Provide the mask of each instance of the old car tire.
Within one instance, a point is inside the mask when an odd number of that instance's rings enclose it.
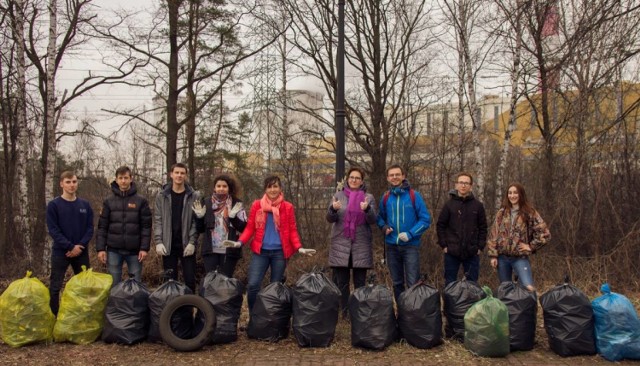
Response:
[[[177,351],[186,352],[195,351],[200,349],[207,344],[215,329],[215,323],[216,323],[214,310],[209,301],[204,298],[197,295],[182,295],[169,302],[162,311],[159,320],[159,331],[162,338],[165,343]],[[199,333],[195,335],[191,338],[185,339],[178,337],[173,331],[171,327],[171,320],[174,313],[184,307],[196,308],[198,310],[200,317],[204,319],[204,325]]]

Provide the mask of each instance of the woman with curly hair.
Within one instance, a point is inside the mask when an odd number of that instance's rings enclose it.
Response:
[[[229,277],[232,277],[237,263],[242,256],[242,248],[228,248],[223,245],[224,240],[237,240],[247,223],[247,215],[242,202],[238,197],[241,193],[240,186],[234,178],[226,174],[221,174],[214,178],[212,195],[195,202],[193,209],[197,217],[196,226],[198,232],[205,234],[201,252],[206,272],[217,270]]]

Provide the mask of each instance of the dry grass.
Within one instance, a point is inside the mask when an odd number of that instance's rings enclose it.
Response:
[[[177,353],[163,345],[145,343],[133,346],[110,345],[98,342],[88,346],[78,346],[67,344],[34,345],[13,350],[4,344],[0,345],[0,358],[2,364],[29,365],[70,364],[84,365],[88,362],[98,365],[133,364],[175,365],[176,363],[241,364],[251,365],[258,364],[355,364],[380,365],[395,364],[498,365],[533,363],[541,364],[588,365],[609,363],[599,356],[560,358],[549,350],[547,338],[543,325],[542,311],[539,307],[535,349],[531,351],[514,353],[503,359],[490,359],[473,356],[460,342],[447,340],[441,346],[428,350],[417,349],[403,342],[395,343],[383,351],[373,351],[351,347],[350,323],[341,320],[338,324],[334,341],[328,348],[299,348],[293,335],[275,344],[249,340],[244,332],[239,332],[239,341],[226,345],[207,346],[201,351],[187,354]],[[561,281],[567,269],[562,260],[552,257],[537,257],[532,261],[540,294]],[[592,299],[599,296],[599,287],[603,279],[596,274],[588,262],[575,264],[572,269],[573,283],[584,291]],[[301,273],[322,267],[326,260],[326,248],[319,248],[318,256],[312,258],[298,257],[291,260],[287,270],[288,284],[293,285]],[[152,252],[145,265],[143,279],[151,289],[158,286],[162,261]],[[616,292],[625,294],[640,312],[640,292],[618,284],[618,288],[612,283],[612,289]],[[433,265],[430,281],[441,288],[441,256],[426,259]],[[246,250],[235,276],[245,283],[249,254]],[[486,284],[495,289],[497,285],[496,275],[491,271],[484,271],[481,275],[480,284]],[[390,286],[387,268],[378,264],[374,270],[380,283]],[[243,325],[249,320],[245,301],[239,324]],[[0,291],[4,291],[13,278],[0,278]],[[438,253],[432,248],[424,248],[428,254]],[[95,270],[104,271],[104,266],[97,265]],[[489,268],[483,260],[482,269]],[[92,263],[97,263],[96,258],[92,258]]]

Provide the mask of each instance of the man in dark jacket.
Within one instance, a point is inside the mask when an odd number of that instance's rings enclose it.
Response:
[[[187,166],[182,163],[176,163],[171,168],[170,174],[171,180],[156,197],[153,218],[153,232],[157,255],[162,256],[163,268],[170,278],[178,280],[178,261],[180,261],[185,284],[195,293],[196,289],[196,278],[195,274],[196,264],[195,247],[197,243],[198,234],[196,230],[195,217],[192,210],[192,204],[198,199],[198,195],[187,182]]]
[[[487,228],[486,214],[483,204],[474,197],[472,191],[473,178],[471,174],[463,172],[456,175],[455,188],[449,192],[451,198],[442,209],[437,222],[437,229],[438,241],[444,252],[444,272],[446,284],[456,281],[460,265],[462,265],[467,279],[473,281],[477,281],[479,276],[479,256],[486,244]]]
[[[133,276],[136,280],[141,281],[142,263],[146,257],[150,247],[152,218],[148,202],[145,198],[137,194],[136,187],[132,180],[131,170],[124,165],[116,170],[116,179],[110,184],[113,194],[104,200],[98,224],[96,247],[100,261],[108,265],[108,270],[113,278],[113,286],[121,281],[122,273],[122,265],[126,260],[128,273]]]

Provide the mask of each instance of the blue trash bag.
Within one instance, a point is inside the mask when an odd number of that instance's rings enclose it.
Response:
[[[640,359],[640,321],[633,305],[625,296],[612,292],[608,284],[604,283],[601,287],[601,291],[603,295],[593,300],[592,303],[595,321],[595,331],[597,352],[610,361],[618,361],[624,359]]]

